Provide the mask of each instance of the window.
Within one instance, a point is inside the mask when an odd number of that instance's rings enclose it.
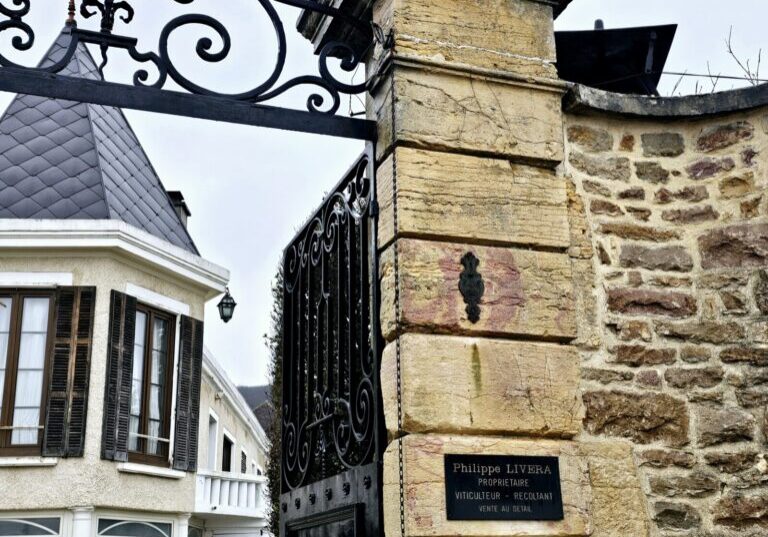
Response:
[[[172,524],[168,523],[138,521],[130,520],[122,520],[100,519],[98,523],[98,536],[123,537],[172,537]]]
[[[26,519],[0,519],[0,536],[5,537],[44,536],[59,535],[60,531],[60,518],[28,518]]]
[[[169,447],[174,337],[175,318],[154,309],[139,305],[136,312],[130,418],[128,448],[130,461],[167,466]]]
[[[246,474],[247,472],[247,455],[245,451],[241,451],[241,474]]]
[[[222,463],[222,472],[231,472],[232,464],[232,455],[234,443],[229,437],[229,436],[225,434],[223,440]]]
[[[50,343],[48,335],[52,320],[52,292],[20,291],[9,292],[0,290],[0,453],[7,455],[29,455],[40,454],[42,441],[47,387],[45,381],[48,368],[48,350]]]
[[[215,415],[211,412],[209,415],[208,440],[208,468],[212,470],[216,468],[216,453],[218,442],[218,421]]]

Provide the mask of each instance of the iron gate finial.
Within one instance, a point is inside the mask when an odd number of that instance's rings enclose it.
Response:
[[[76,13],[76,4],[75,0],[69,0],[68,7],[68,17],[66,23],[68,25],[76,25],[76,21],[75,17]]]

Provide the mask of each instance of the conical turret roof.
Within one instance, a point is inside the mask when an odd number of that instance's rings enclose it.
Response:
[[[122,111],[118,108],[28,95],[17,95],[0,120],[0,219],[73,219],[120,220],[196,254],[197,250],[186,228],[182,223],[164,187]],[[94,60],[82,42],[61,75],[94,79],[101,79]],[[40,65],[48,65],[63,57],[71,39],[70,28],[66,26]]]

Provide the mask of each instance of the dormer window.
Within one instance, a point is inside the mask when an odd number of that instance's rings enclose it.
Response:
[[[21,290],[11,292],[0,290],[0,453],[7,455],[40,455],[45,417],[45,404],[47,397],[46,382],[49,359],[50,333],[52,318],[52,292],[27,291]]]
[[[171,399],[173,371],[173,359],[175,318],[168,314],[139,304],[136,309],[130,417],[128,447],[130,461],[167,466],[170,443]]]

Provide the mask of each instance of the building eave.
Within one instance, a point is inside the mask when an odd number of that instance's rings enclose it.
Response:
[[[137,258],[146,263],[178,276],[206,289],[206,299],[210,299],[224,292],[231,276],[228,270],[186,250],[119,220],[54,220],[0,219],[0,251],[17,250],[112,250]]]

